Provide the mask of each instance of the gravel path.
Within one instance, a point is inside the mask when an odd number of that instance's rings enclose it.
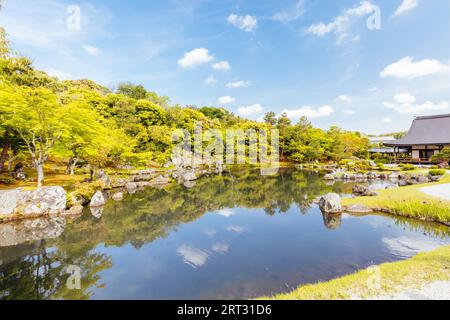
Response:
[[[443,184],[439,185],[426,187],[420,189],[421,191],[422,192],[430,196],[439,198],[447,200],[450,200],[450,184]]]
[[[440,281],[424,285],[419,289],[413,289],[400,292],[393,295],[387,296],[382,296],[370,298],[369,300],[450,300],[450,281]]]

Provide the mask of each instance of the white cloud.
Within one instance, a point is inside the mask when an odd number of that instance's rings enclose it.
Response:
[[[277,21],[284,23],[288,23],[292,21],[294,21],[300,18],[305,12],[304,4],[305,0],[298,0],[294,7],[287,10],[280,11],[273,15],[271,19]]]
[[[184,54],[184,57],[179,60],[178,63],[181,67],[185,69],[189,68],[193,68],[210,62],[214,60],[214,57],[210,54],[208,49],[202,48],[198,48]]]
[[[253,104],[255,105],[245,106],[238,109],[238,114],[245,117],[259,114],[263,112],[264,110],[261,104]]]
[[[254,30],[257,27],[258,23],[257,18],[253,16],[247,15],[243,16],[239,16],[235,14],[232,14],[228,16],[227,21],[231,24],[246,32],[250,32]]]
[[[437,60],[427,59],[420,61],[415,62],[412,57],[407,56],[394,63],[387,66],[380,74],[381,78],[393,77],[401,79],[411,79],[437,74],[446,73],[450,73],[450,66],[442,63]]]
[[[320,37],[322,37],[329,33],[333,32],[337,37],[337,42],[339,43],[344,41],[349,35],[347,31],[352,20],[352,19],[357,18],[368,15],[374,12],[378,8],[369,1],[361,1],[359,5],[355,7],[348,9],[341,15],[334,18],[331,22],[327,23],[323,23],[323,22],[312,25],[306,29],[306,32],[314,35]]]
[[[214,76],[210,76],[204,80],[204,83],[208,85],[212,85],[217,83],[218,81]]]
[[[349,115],[354,115],[355,113],[355,111],[353,110],[348,109],[350,110],[344,110],[343,113]]]
[[[101,52],[101,50],[99,48],[88,45],[82,45],[83,48],[89,55],[94,56],[98,56]]]
[[[191,247],[186,245],[182,245],[177,249],[177,253],[183,257],[183,261],[187,264],[194,268],[202,267],[206,264],[208,257],[208,253],[199,249]]]
[[[219,98],[218,99],[218,103],[221,105],[231,104],[235,102],[237,100],[233,97],[229,96],[224,96]]]
[[[248,87],[252,84],[251,83],[250,81],[243,81],[239,80],[241,81],[236,81],[227,83],[226,86],[228,88],[241,88]]]
[[[298,109],[290,110],[286,109],[281,113],[286,113],[289,118],[294,119],[298,119],[304,116],[308,117],[309,118],[314,118],[327,117],[334,113],[335,111],[332,106],[326,105],[318,108],[316,108],[309,106],[304,106]]]
[[[231,67],[228,61],[219,61],[221,62],[214,63],[212,67],[216,70],[219,71],[227,71],[231,69]]]
[[[228,252],[230,247],[230,245],[225,243],[214,243],[211,249],[215,252],[220,254],[224,254]]]
[[[421,104],[417,103],[417,99],[409,93],[398,93],[393,98],[393,102],[384,102],[383,105],[388,108],[396,111],[402,114],[420,114],[441,111],[449,109],[449,101],[442,101],[438,103],[434,103],[430,101],[427,101]]]
[[[418,6],[419,2],[418,0],[403,0],[403,1],[399,7],[397,9],[394,15],[396,17],[401,15],[413,9]]]
[[[392,119],[388,117],[382,119],[382,123],[391,123],[392,121]]]
[[[378,88],[377,87],[373,87],[368,90],[368,91],[372,93],[379,91],[378,90]]]
[[[71,76],[69,73],[59,70],[51,68],[43,70],[45,72],[49,75],[53,77],[56,77],[61,80],[66,80],[72,77]]]
[[[244,227],[238,226],[230,226],[225,229],[230,232],[234,232],[239,234],[243,233],[247,231]]]
[[[350,103],[353,101],[353,97],[352,97],[348,95],[343,94],[339,96],[338,97],[337,99],[343,102]]]
[[[228,218],[235,215],[237,213],[231,209],[227,208],[225,209],[223,209],[215,212],[215,214]]]

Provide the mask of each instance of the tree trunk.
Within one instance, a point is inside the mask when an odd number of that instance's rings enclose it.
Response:
[[[44,181],[44,174],[43,163],[39,162],[36,163],[36,167],[38,178],[38,189],[42,188]]]
[[[78,160],[78,159],[76,156],[72,161],[72,162],[70,170],[70,175],[74,175],[75,174],[75,170]]]
[[[6,141],[3,144],[3,148],[0,157],[0,173],[3,172],[4,167],[5,163],[8,158],[9,150],[11,145],[10,142]]]
[[[71,173],[72,166],[74,159],[73,161],[73,157],[70,157],[69,161],[67,165],[65,173],[67,174]]]

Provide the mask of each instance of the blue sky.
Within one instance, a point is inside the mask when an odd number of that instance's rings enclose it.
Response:
[[[349,130],[377,133],[406,130],[415,115],[450,113],[450,1],[434,0],[380,0],[376,1],[346,0],[287,0],[283,1],[233,0],[108,1],[22,0],[5,0],[0,13],[0,24],[6,28],[17,50],[32,59],[37,67],[61,78],[90,78],[110,88],[123,80],[142,84],[148,89],[170,97],[173,103],[223,106],[238,114],[257,120],[268,110],[279,114],[285,110],[294,121],[306,114],[315,125],[325,128],[335,124]],[[70,5],[80,9],[80,24],[73,24],[77,17]],[[378,9],[381,17],[378,25]]]

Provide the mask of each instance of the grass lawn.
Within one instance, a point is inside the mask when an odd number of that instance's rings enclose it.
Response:
[[[303,286],[292,292],[287,294],[283,294],[272,297],[266,297],[262,299],[290,300],[325,300],[348,299],[365,299],[373,297],[388,295],[410,289],[420,288],[422,285],[436,281],[446,281],[450,280],[450,245],[427,253],[422,253],[408,260],[392,263],[387,263],[327,282],[316,284]]]
[[[450,201],[429,196],[420,191],[421,188],[439,184],[450,183],[450,174],[446,174],[440,182],[431,184],[424,184],[402,187],[397,189],[379,190],[379,195],[374,197],[359,197],[352,199],[349,198],[343,199],[343,205],[363,204],[371,208],[380,208],[389,209],[392,213],[408,217],[443,223],[450,225]]]

